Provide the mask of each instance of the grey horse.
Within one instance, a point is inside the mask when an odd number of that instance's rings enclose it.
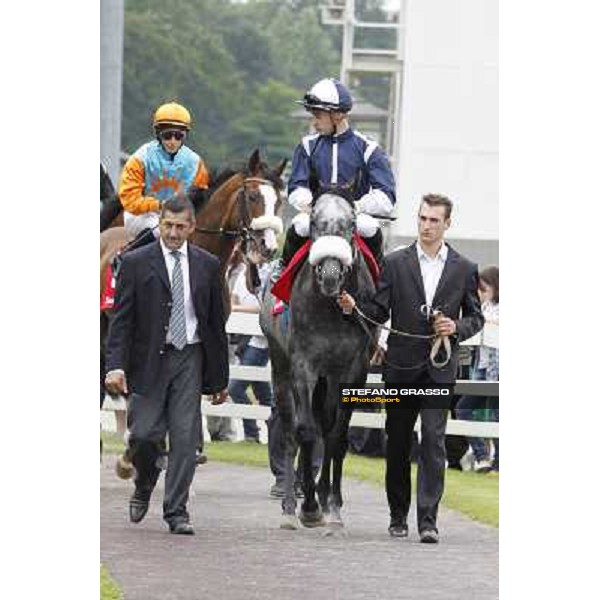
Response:
[[[356,219],[353,205],[342,192],[328,191],[317,198],[312,211],[310,227],[312,243],[309,258],[301,267],[293,284],[290,301],[289,327],[282,327],[282,316],[272,316],[274,299],[270,293],[270,283],[265,292],[260,317],[261,328],[268,340],[272,367],[272,380],[277,408],[281,416],[285,442],[285,494],[282,504],[282,528],[295,529],[299,528],[294,490],[294,458],[300,445],[300,466],[304,496],[299,518],[306,528],[329,524],[328,534],[343,526],[341,481],[343,461],[348,447],[347,434],[352,410],[340,406],[339,383],[363,385],[367,378],[373,330],[367,333],[353,315],[344,315],[335,300],[344,289],[359,297],[374,292],[374,286],[366,261],[353,242]],[[324,456],[319,481],[316,487],[312,467],[313,448],[318,436],[322,436],[324,443]]]

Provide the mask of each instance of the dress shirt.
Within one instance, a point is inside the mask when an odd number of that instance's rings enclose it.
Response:
[[[416,246],[427,305],[435,309],[432,304],[439,281],[447,258],[448,250],[447,245],[443,242],[438,252],[434,258],[430,258],[423,250],[418,241]]]
[[[186,322],[187,342],[191,344],[197,343],[201,340],[198,334],[198,323],[191,297],[188,254],[188,243],[187,241],[177,250],[180,254],[180,259],[182,271],[184,288],[184,310]],[[166,247],[160,238],[160,243],[169,277],[169,279],[172,283],[173,270],[175,265],[175,258],[171,253],[172,251]],[[171,332],[169,327],[166,339],[167,344],[172,342]]]

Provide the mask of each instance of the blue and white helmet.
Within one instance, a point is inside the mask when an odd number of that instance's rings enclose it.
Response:
[[[307,111],[315,109],[331,112],[349,112],[352,107],[352,98],[349,91],[346,86],[336,79],[328,78],[319,81],[306,93],[301,101],[295,101],[303,105]]]

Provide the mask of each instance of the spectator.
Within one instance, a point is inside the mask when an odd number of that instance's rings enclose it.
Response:
[[[207,416],[207,428],[212,441],[235,441],[235,434],[232,424],[232,419],[228,417]],[[234,286],[239,275],[245,268],[243,261],[243,255],[240,250],[238,243],[234,249],[227,265],[225,276],[225,280],[228,287],[230,299],[233,293]],[[247,337],[236,334],[228,334],[229,362],[232,364],[240,362],[235,354],[235,349],[241,337]]]
[[[480,274],[479,293],[481,300],[485,323],[499,325],[499,268],[494,266],[483,270]],[[499,381],[499,349],[484,345],[476,347],[471,372],[471,379],[482,381]],[[456,414],[459,419],[466,420],[474,420],[476,410],[488,408],[491,419],[497,423],[499,419],[499,408],[497,399],[492,397],[472,396],[465,396],[457,402]],[[492,470],[499,471],[499,440],[494,438],[494,456],[493,463],[491,462],[487,443],[481,438],[467,438],[473,451],[475,461],[473,467],[476,472],[488,472]]]
[[[242,404],[250,404],[250,400],[247,394],[247,388],[251,387],[255,397],[259,404],[272,407],[273,393],[270,383],[265,381],[252,381],[232,379],[229,384],[229,393],[234,402]],[[239,344],[236,352],[240,360],[240,364],[246,366],[266,366],[269,359],[268,343],[265,336],[253,336]],[[259,302],[255,295],[249,291],[246,282],[247,270],[245,266],[239,273],[233,287],[232,298],[232,312],[234,311],[259,314],[260,309]],[[244,437],[246,441],[259,442],[259,432],[255,419],[243,419]],[[259,274],[263,286],[268,276],[268,268],[265,264],[259,267]]]

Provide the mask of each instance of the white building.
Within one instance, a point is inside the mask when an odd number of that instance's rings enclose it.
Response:
[[[402,100],[400,127],[400,155],[397,164],[397,220],[390,228],[390,244],[394,245],[414,239],[416,232],[416,211],[421,197],[428,193],[440,193],[452,199],[455,205],[451,228],[447,235],[455,247],[484,266],[498,263],[498,17],[498,0],[405,0]]]

